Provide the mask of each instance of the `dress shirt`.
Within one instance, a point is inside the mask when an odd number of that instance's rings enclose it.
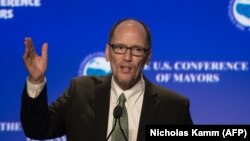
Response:
[[[33,84],[29,81],[29,77],[28,76],[26,80],[27,88],[27,92],[29,96],[29,97],[34,98],[38,97],[44,87],[46,82],[46,78],[43,80],[45,81],[40,84]]]
[[[137,136],[140,118],[143,100],[144,93],[145,87],[145,82],[142,76],[138,83],[131,88],[125,91],[120,88],[114,80],[113,76],[111,82],[110,101],[109,112],[107,136],[111,132],[113,125],[113,119],[114,119],[113,115],[113,111],[119,102],[118,98],[123,92],[126,98],[125,106],[126,106],[128,117],[128,141],[135,141],[137,140]],[[111,141],[111,138],[108,140]]]

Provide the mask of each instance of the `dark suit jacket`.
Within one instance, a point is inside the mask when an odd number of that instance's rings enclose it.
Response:
[[[68,89],[54,102],[49,107],[47,103],[46,85],[41,94],[35,99],[29,98],[27,93],[26,86],[23,90],[21,108],[21,122],[26,136],[35,139],[45,139],[58,137],[67,134],[67,141],[81,141],[85,140],[88,141],[92,140],[97,141],[104,141],[107,135],[108,118],[111,82],[111,75],[105,77],[86,76],[73,79]],[[189,100],[182,96],[166,89],[156,86],[145,79],[145,92],[138,131],[137,140],[140,141],[145,141],[145,124],[192,124],[189,108]]]

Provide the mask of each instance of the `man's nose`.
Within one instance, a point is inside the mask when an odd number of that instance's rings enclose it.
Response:
[[[131,61],[132,59],[131,49],[129,48],[128,47],[124,55],[123,59],[126,61]]]

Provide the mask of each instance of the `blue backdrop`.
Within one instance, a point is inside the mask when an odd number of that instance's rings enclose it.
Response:
[[[146,67],[144,73],[152,82],[175,91],[190,98],[191,104],[191,113],[195,124],[250,124],[250,74],[249,69],[250,53],[250,0],[222,0],[218,1],[204,0],[155,1],[149,0],[70,0],[53,1],[49,0],[35,0],[30,3],[26,0],[0,0],[0,47],[1,51],[0,60],[0,87],[0,141],[15,140],[22,141],[31,139],[26,138],[21,127],[19,116],[20,110],[20,99],[27,75],[22,58],[24,51],[24,37],[32,37],[39,55],[43,41],[49,43],[49,63],[46,75],[48,83],[49,102],[54,101],[68,86],[71,79],[76,76],[88,74],[82,73],[86,67],[96,69],[103,65],[96,65],[98,61],[96,54],[104,52],[109,30],[114,22],[122,18],[131,17],[142,20],[149,26],[153,37],[153,55],[150,65]],[[102,68],[105,72],[109,68]],[[65,140],[64,137],[57,140]]]

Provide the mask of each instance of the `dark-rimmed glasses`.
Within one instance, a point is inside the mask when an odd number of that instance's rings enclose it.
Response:
[[[120,54],[125,54],[128,49],[129,49],[132,55],[137,56],[142,56],[147,52],[151,49],[150,48],[146,48],[140,47],[135,46],[129,47],[125,45],[119,44],[112,44],[108,43],[108,44],[112,49],[115,53]]]

